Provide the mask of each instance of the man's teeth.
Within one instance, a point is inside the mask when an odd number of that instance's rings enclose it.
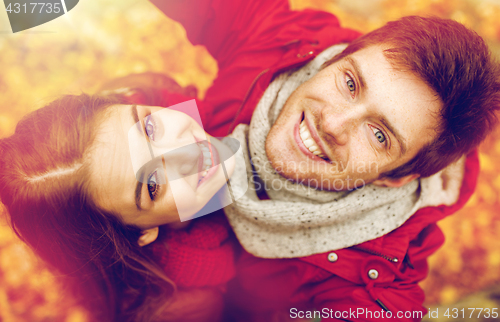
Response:
[[[319,157],[325,159],[327,158],[321,151],[319,147],[313,139],[305,123],[305,121],[301,121],[300,126],[299,133],[303,143],[307,147],[310,152]]]
[[[200,182],[204,177],[205,177],[212,165],[211,154],[209,148],[204,145],[200,144],[200,148],[203,154],[203,162],[204,170],[201,174]]]

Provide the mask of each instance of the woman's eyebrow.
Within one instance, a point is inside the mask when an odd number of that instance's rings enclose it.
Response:
[[[141,171],[139,175],[140,177],[137,181],[136,187],[135,190],[135,202],[138,210],[142,210],[141,204],[142,192],[143,185],[144,171]]]
[[[144,172],[142,170],[140,173],[140,177],[137,181],[136,187],[135,190],[135,200],[136,206],[138,210],[142,210],[141,205],[142,192]],[[140,123],[138,114],[137,105],[132,105],[131,108],[131,114],[134,121],[134,123],[138,128],[139,131],[142,132],[141,129],[141,123]]]
[[[135,123],[134,123],[140,133],[142,133],[147,139],[148,135],[144,132],[142,125],[143,126],[139,120],[139,113],[137,107],[137,105],[132,105],[131,108],[131,113]],[[147,147],[148,146],[151,158],[152,159],[155,157],[154,154],[150,141],[148,139],[147,143]]]
[[[137,126],[139,131],[142,132],[142,130],[141,123],[140,123],[138,114],[137,105],[132,105],[131,108],[131,112],[133,120],[134,120],[134,124]]]

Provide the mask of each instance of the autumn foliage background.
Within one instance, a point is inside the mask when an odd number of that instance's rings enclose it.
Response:
[[[150,71],[166,73],[183,86],[191,84],[197,87],[201,98],[217,74],[216,63],[203,48],[190,45],[181,26],[167,18],[146,1],[140,0],[100,1],[82,1],[69,13],[53,21],[26,31],[12,34],[5,11],[0,7],[0,138],[11,135],[21,117],[64,94],[77,94],[83,92],[94,92],[104,81],[129,74]],[[472,198],[460,212],[439,223],[446,236],[446,243],[430,260],[431,269],[428,278],[422,283],[427,295],[426,304],[450,306],[468,295],[500,284],[500,171],[500,130],[498,129],[480,146],[481,173],[476,191]],[[0,225],[0,322],[50,321],[87,322],[85,312],[73,304],[55,278],[14,235],[8,225],[2,208]],[[473,29],[488,42],[494,54],[500,58],[500,1],[496,0],[315,0],[289,0],[293,9],[315,8],[331,12],[338,16],[343,25],[364,32],[372,30],[391,20],[407,15],[434,15],[459,21]],[[484,298],[478,305],[485,307],[495,304]]]

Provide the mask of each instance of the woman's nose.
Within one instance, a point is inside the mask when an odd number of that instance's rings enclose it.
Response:
[[[183,145],[168,152],[164,154],[165,164],[166,162],[166,167],[170,167],[178,171],[180,175],[186,176],[194,174],[198,172],[198,164],[201,157],[201,150],[197,143],[188,143],[190,144]]]
[[[193,140],[192,133],[192,121],[190,117],[182,113],[175,111],[169,111],[168,108],[160,111],[153,113],[154,118],[160,124],[156,124],[155,130],[158,131],[153,143],[157,147],[173,148],[185,145]]]
[[[330,137],[337,145],[344,145],[348,143],[349,138],[349,134],[355,126],[356,123],[359,117],[356,112],[343,110],[341,111],[336,111],[330,107],[325,107],[321,113],[321,127],[324,133]]]
[[[176,172],[182,176],[190,175],[197,172],[197,165],[200,158],[201,152],[191,127],[193,123],[190,118],[186,115],[178,113],[173,114],[176,117],[171,117],[173,113],[165,113],[162,116],[160,110],[159,115],[163,128],[163,132],[160,138],[150,143],[155,157],[162,156],[169,173]]]

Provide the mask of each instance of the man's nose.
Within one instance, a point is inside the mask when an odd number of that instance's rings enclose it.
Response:
[[[339,145],[343,145],[347,144],[350,136],[349,134],[353,129],[358,121],[360,116],[358,112],[354,110],[345,110],[337,111],[334,109],[329,107],[325,107],[321,112],[321,127],[324,133],[334,140],[335,144]]]

